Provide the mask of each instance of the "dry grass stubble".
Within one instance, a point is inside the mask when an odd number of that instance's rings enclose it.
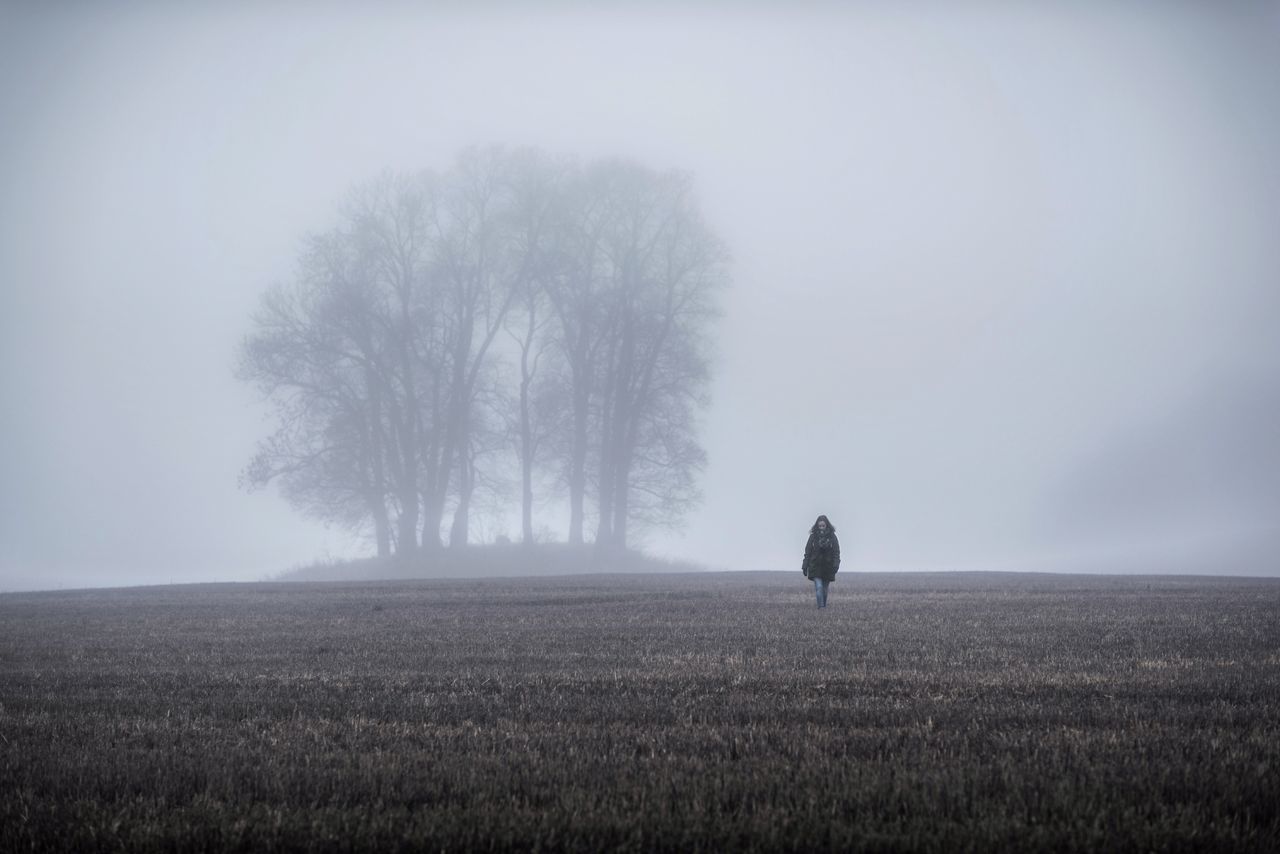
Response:
[[[849,572],[834,585],[830,607],[818,612],[798,574],[717,574],[341,584],[189,586],[0,596],[0,789],[0,850],[321,850],[500,847],[645,850],[842,848],[1133,847],[1273,849],[1280,840],[1280,581],[989,575],[859,575]]]

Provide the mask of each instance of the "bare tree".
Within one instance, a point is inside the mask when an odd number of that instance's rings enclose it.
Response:
[[[554,242],[560,225],[556,219],[564,213],[564,183],[576,166],[569,160],[554,160],[533,152],[524,152],[514,167],[513,180],[514,193],[512,210],[514,251],[529,259],[526,276],[516,283],[517,295],[506,329],[515,349],[517,395],[508,407],[508,426],[520,468],[522,542],[528,546],[534,541],[533,516],[535,472],[542,460],[542,451],[562,428],[561,373],[555,338],[554,316],[548,298],[548,286],[558,271],[562,256]]]
[[[246,481],[257,486],[282,476],[286,495],[313,512],[333,516],[328,510],[346,494],[360,493],[372,519],[380,556],[390,553],[393,538],[397,553],[411,555],[417,544],[419,450],[421,433],[420,366],[432,362],[423,329],[432,319],[422,308],[427,256],[426,227],[431,200],[423,177],[386,174],[353,190],[342,208],[342,225],[307,242],[295,284],[268,294],[242,349],[240,376],[256,383],[276,404],[282,428],[262,446],[246,473]]]
[[[598,381],[600,354],[609,346],[612,318],[609,311],[608,294],[602,273],[606,268],[604,236],[609,225],[606,194],[590,172],[579,170],[568,181],[554,221],[555,235],[552,241],[556,261],[549,269],[544,289],[556,317],[557,327],[554,334],[561,353],[570,392],[568,430],[561,444],[564,454],[564,477],[567,484],[570,511],[568,539],[571,544],[584,544],[587,485],[594,478],[589,466],[594,424],[598,423]]]
[[[280,477],[286,497],[310,515],[356,528],[372,518],[379,555],[388,555],[391,547],[386,460],[387,430],[384,401],[388,382],[382,358],[367,322],[370,293],[367,271],[341,232],[312,238],[303,254],[298,283],[292,288],[280,286],[267,293],[255,318],[255,331],[243,341],[237,372],[242,379],[254,383],[276,406],[281,426],[263,443],[242,476],[242,483],[255,488]]]
[[[430,327],[435,321],[422,294],[432,288],[428,276],[429,249],[427,226],[435,207],[428,177],[386,174],[351,193],[344,214],[350,225],[350,237],[371,275],[369,302],[350,313],[348,323],[368,326],[380,352],[385,384],[383,399],[390,441],[385,447],[398,505],[397,550],[402,556],[412,555],[418,545],[420,451],[423,431],[422,380],[430,377],[429,367],[439,358],[431,349]]]
[[[709,376],[705,351],[708,322],[715,317],[715,293],[724,280],[727,251],[703,223],[693,203],[691,178],[683,173],[656,173],[634,164],[615,162],[601,165],[593,177],[604,199],[598,273],[598,312],[609,333],[595,365],[594,379],[599,388],[599,518],[596,544],[606,548],[625,548],[633,500],[641,493],[674,510],[692,501],[692,473],[701,467],[704,455],[696,441],[694,415],[705,399],[705,386]]]

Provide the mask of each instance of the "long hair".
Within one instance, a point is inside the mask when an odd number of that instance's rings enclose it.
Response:
[[[811,534],[816,533],[818,522],[825,521],[829,532],[834,533],[836,529],[829,519],[824,515],[819,515],[810,530]]]

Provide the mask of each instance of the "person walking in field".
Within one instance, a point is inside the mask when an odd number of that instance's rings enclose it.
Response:
[[[825,515],[819,515],[810,530],[803,558],[802,569],[804,576],[814,582],[817,607],[826,608],[829,584],[834,580],[840,564],[840,548],[834,527]]]

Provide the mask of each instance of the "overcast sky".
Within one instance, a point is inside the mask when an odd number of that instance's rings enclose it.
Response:
[[[304,235],[334,225],[343,193],[384,169],[445,169],[468,144],[532,145],[585,158],[618,155],[693,173],[704,214],[734,254],[703,438],[710,457],[703,502],[683,534],[650,537],[654,551],[730,568],[797,570],[807,528],[819,512],[833,518],[853,569],[1044,568],[1280,572],[1280,50],[1278,4],[834,4],[824,5],[638,4],[605,11],[585,5],[361,5],[36,3],[0,5],[0,589],[199,580],[250,580],[322,557],[364,554],[370,548],[302,519],[273,492],[243,493],[236,478],[271,425],[265,405],[231,374],[238,344],[266,287],[291,278]]]

